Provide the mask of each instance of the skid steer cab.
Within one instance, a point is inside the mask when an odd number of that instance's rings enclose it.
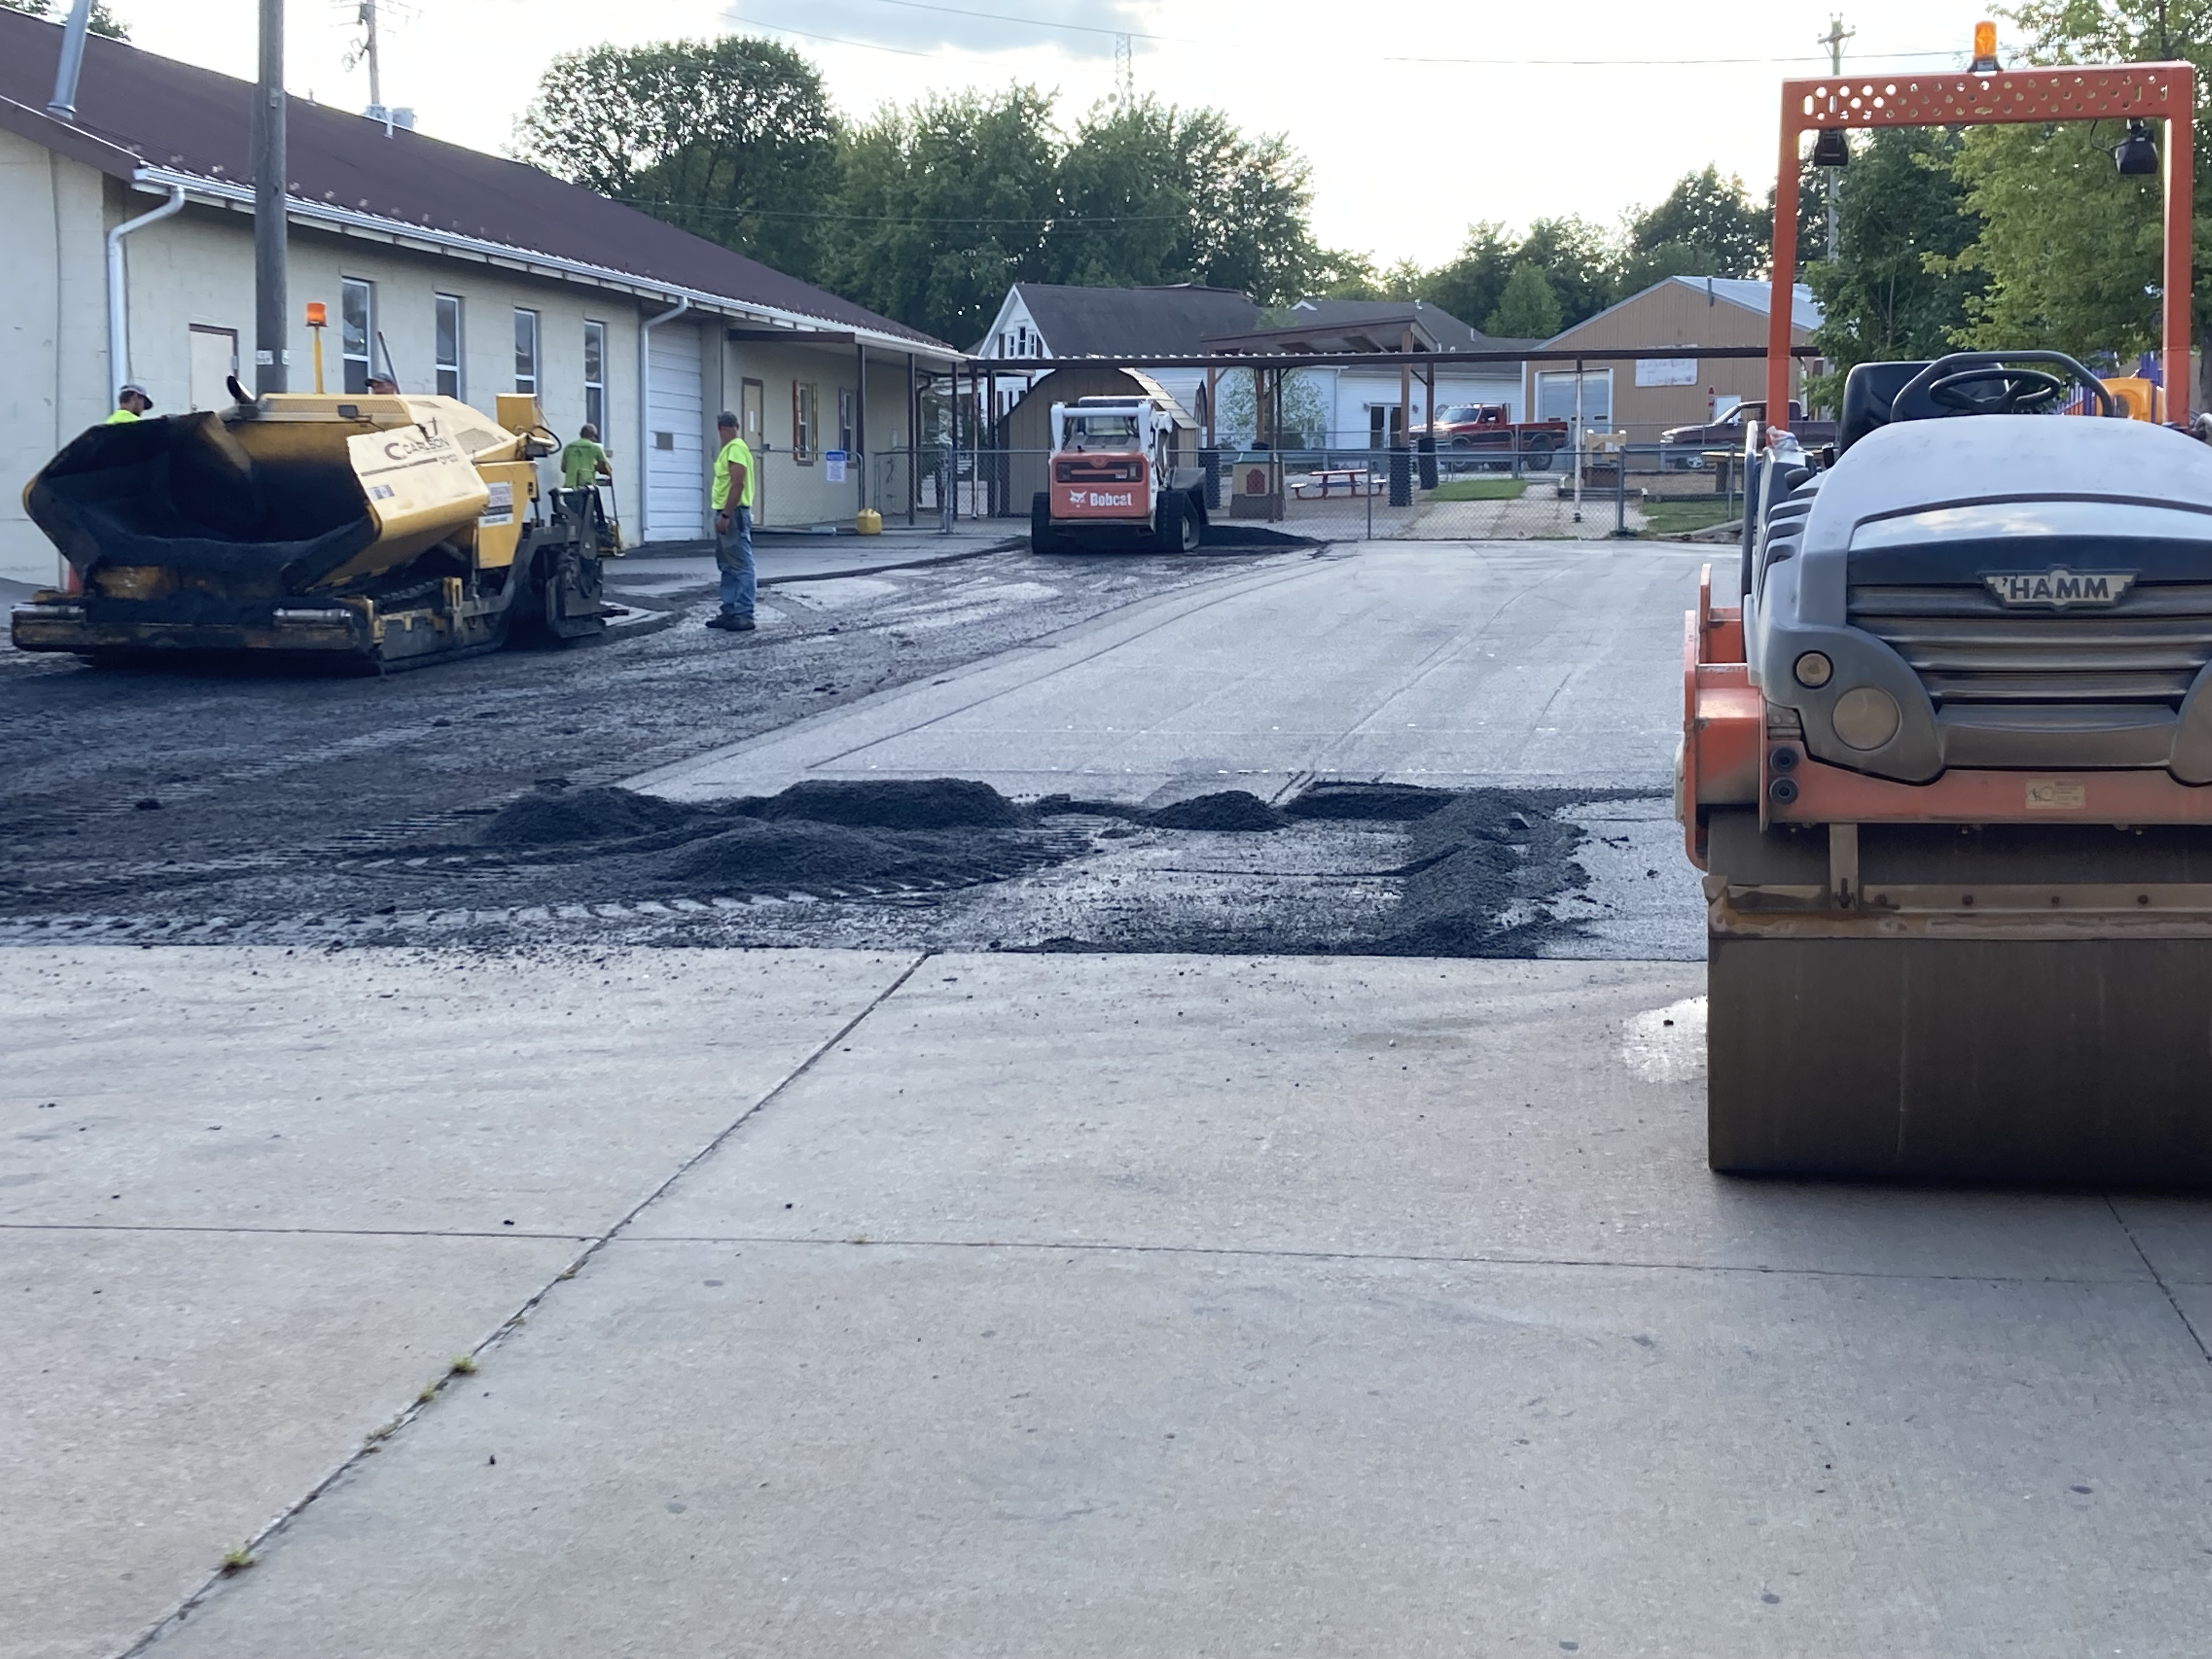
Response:
[[[1032,497],[1031,550],[1041,553],[1140,548],[1185,553],[1197,550],[1206,520],[1203,471],[1182,463],[1170,407],[1153,397],[1089,397],[1051,408],[1053,448],[1048,465],[1048,488]]]

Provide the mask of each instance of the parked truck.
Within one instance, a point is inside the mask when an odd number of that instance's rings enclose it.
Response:
[[[1051,407],[1052,452],[1048,464],[1049,488],[1032,497],[1031,548],[1040,553],[1148,546],[1172,553],[1196,550],[1207,520],[1205,472],[1184,463],[1175,446],[1175,426],[1170,410],[1157,398],[1141,396],[1093,396]]]
[[[1661,438],[1662,466],[1692,471],[1708,466],[1707,452],[1723,450],[1739,453],[1744,447],[1747,432],[1753,423],[1765,425],[1766,404],[1761,398],[1740,403],[1712,422],[1665,428]],[[1814,451],[1835,441],[1836,422],[1808,419],[1802,404],[1793,398],[1788,402],[1788,429],[1805,450]]]
[[[1479,460],[1492,458],[1509,463],[1517,454],[1523,467],[1539,471],[1549,469],[1554,453],[1571,447],[1570,424],[1563,420],[1515,422],[1506,405],[1493,404],[1447,405],[1438,409],[1426,430],[1434,439],[1436,449],[1451,463],[1470,454]]]

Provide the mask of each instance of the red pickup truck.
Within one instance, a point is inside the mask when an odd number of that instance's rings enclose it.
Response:
[[[1513,422],[1506,405],[1479,404],[1439,407],[1429,428],[1438,453],[1474,452],[1510,459],[1517,450],[1525,466],[1538,471],[1548,469],[1553,452],[1569,447],[1569,426],[1565,421]]]
[[[1765,420],[1765,401],[1756,399],[1740,403],[1715,422],[1664,429],[1661,438],[1663,463],[1669,467],[1694,468],[1705,466],[1704,451],[1724,449],[1742,451],[1747,422]],[[1790,401],[1787,428],[1808,451],[1835,441],[1837,428],[1833,422],[1808,420],[1799,400]]]

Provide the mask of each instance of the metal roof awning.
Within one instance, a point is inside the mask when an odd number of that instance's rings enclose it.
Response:
[[[1415,368],[1443,368],[1479,364],[1600,363],[1692,356],[1706,359],[1762,359],[1768,355],[1765,345],[1705,346],[1687,343],[1650,347],[1556,349],[1382,352],[1220,352],[1171,356],[1103,356],[1092,357],[1025,358],[968,357],[964,366],[969,373],[1032,374],[1082,364],[1146,369],[1285,369],[1307,368],[1370,368],[1405,366]],[[1820,356],[1817,347],[1795,344],[1790,355],[1803,359]]]

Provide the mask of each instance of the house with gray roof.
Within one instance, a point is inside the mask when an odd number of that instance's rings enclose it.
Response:
[[[1432,378],[1437,410],[1477,404],[1501,404],[1517,422],[1523,396],[1523,365],[1517,356],[1540,343],[1487,336],[1439,307],[1418,300],[1303,299],[1261,326],[1207,337],[1206,351],[1258,355],[1365,353],[1377,357],[1376,367],[1325,367],[1296,370],[1285,380],[1285,422],[1305,442],[1316,447],[1380,449],[1403,441],[1409,428],[1416,437],[1430,420],[1429,388]],[[1392,355],[1412,353],[1469,354],[1469,362],[1406,374],[1388,361]],[[1220,398],[1224,409],[1241,411],[1246,401],[1234,389]]]
[[[556,434],[591,420],[609,447],[629,539],[690,539],[703,533],[713,414],[737,410],[759,457],[759,518],[767,526],[849,519],[883,471],[857,464],[858,452],[913,445],[916,378],[959,361],[955,348],[753,260],[523,164],[295,97],[289,101],[288,255],[291,386],[313,390],[313,341],[303,321],[310,301],[325,307],[325,386],[343,392],[388,368],[408,392],[446,393],[490,412],[498,392],[533,392]],[[124,380],[144,384],[159,414],[228,406],[225,382],[253,349],[252,84],[97,36],[87,40],[72,119],[49,115],[63,29],[25,13],[0,8],[0,283],[9,301],[0,330],[9,374],[0,396],[0,449],[15,470],[0,486],[0,576],[48,581],[57,559],[20,506],[25,477],[76,434],[107,414]]]
[[[992,360],[1145,357],[1197,355],[1207,335],[1252,327],[1260,319],[1260,308],[1242,291],[1191,283],[1115,288],[1018,282],[1011,286],[993,323],[972,352],[986,369]],[[1206,422],[1205,375],[1198,370],[1147,370],[1201,427]],[[1042,371],[1012,371],[995,386],[995,414],[1004,416]]]

